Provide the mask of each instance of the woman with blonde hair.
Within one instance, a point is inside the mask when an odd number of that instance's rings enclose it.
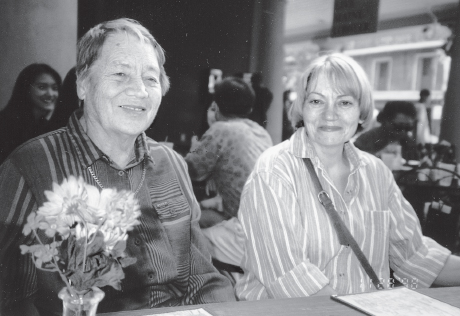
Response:
[[[390,287],[394,282],[390,277],[390,267],[399,280],[406,279],[420,287],[428,287],[432,285],[460,285],[460,260],[434,241],[422,236],[420,224],[412,207],[403,197],[389,169],[376,157],[359,150],[349,142],[356,132],[368,126],[372,118],[373,102],[370,85],[362,68],[350,57],[337,53],[319,57],[312,62],[303,74],[291,114],[291,122],[298,128],[290,139],[265,151],[259,159],[243,190],[238,216],[246,239],[242,265],[245,275],[236,285],[237,296],[243,300],[357,293]]]

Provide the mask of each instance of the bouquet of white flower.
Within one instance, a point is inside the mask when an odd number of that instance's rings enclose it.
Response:
[[[125,253],[127,234],[135,225],[139,224],[140,208],[133,192],[127,191],[118,192],[114,189],[103,189],[100,193],[97,187],[86,184],[83,179],[71,176],[60,185],[53,183],[53,191],[44,191],[48,201],[36,211],[29,215],[23,230],[24,235],[34,234],[37,243],[33,245],[20,245],[22,254],[31,253],[33,261],[38,269],[59,273],[71,296],[80,297],[94,287],[101,287],[109,285],[119,290],[121,281],[124,277],[123,268],[136,262],[136,258],[128,258]]]

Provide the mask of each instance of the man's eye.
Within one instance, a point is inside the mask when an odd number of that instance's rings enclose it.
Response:
[[[155,77],[147,77],[145,78],[146,80],[150,85],[154,85],[158,83],[158,79]]]
[[[119,72],[114,75],[121,77],[127,76],[126,75],[126,74],[122,72]]]

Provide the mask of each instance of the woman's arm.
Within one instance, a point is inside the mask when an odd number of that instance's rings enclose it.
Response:
[[[460,286],[460,257],[458,256],[450,255],[447,260],[443,268],[433,283],[434,286]]]
[[[450,251],[440,245],[430,238],[424,237],[422,234],[419,220],[413,208],[410,204],[403,196],[399,188],[393,178],[391,178],[389,192],[389,206],[391,213],[389,258],[390,256],[390,266],[395,272],[395,276],[400,279],[406,279],[412,287],[427,287],[431,286],[440,273],[449,257]],[[388,169],[385,177],[393,177],[391,173]],[[446,271],[452,271],[449,267]]]

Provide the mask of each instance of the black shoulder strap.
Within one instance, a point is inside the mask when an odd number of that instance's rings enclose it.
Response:
[[[313,164],[309,158],[303,158],[304,162],[307,167],[315,185],[319,201],[324,207],[335,228],[339,241],[341,245],[350,246],[373,283],[376,289],[380,290],[384,289],[383,285],[379,281],[378,277],[364,254],[335,209],[335,208],[328,194],[323,189],[316,173]]]

